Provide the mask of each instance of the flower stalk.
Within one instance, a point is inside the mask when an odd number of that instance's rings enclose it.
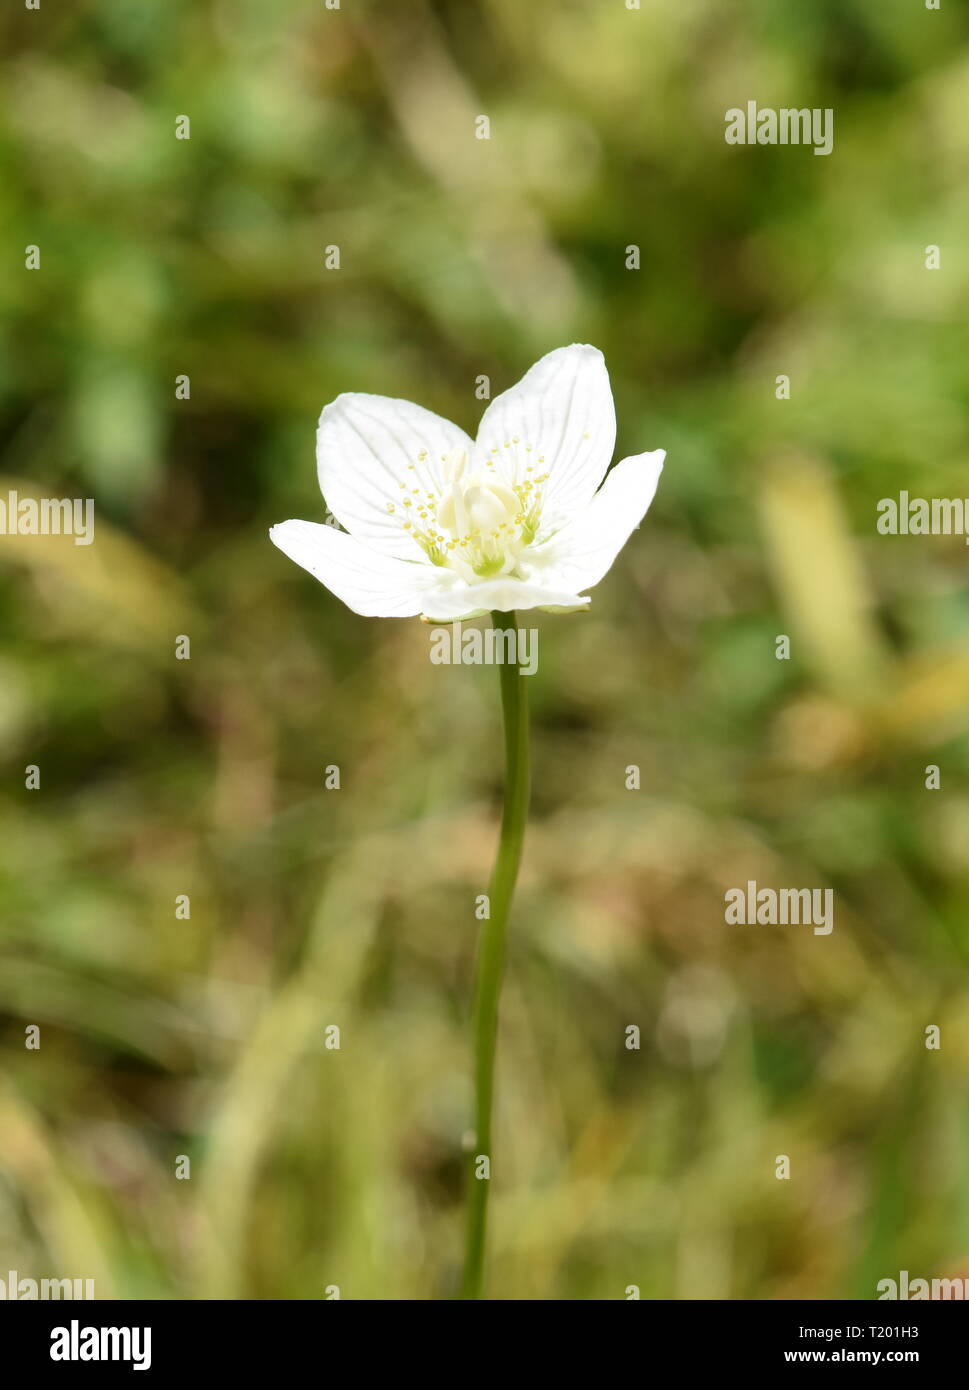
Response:
[[[501,989],[506,953],[508,920],[522,854],[530,796],[530,753],[526,679],[519,660],[518,620],[516,613],[495,612],[491,615],[495,629],[513,630],[512,657],[499,665],[506,763],[504,798],[499,844],[489,888],[489,916],[484,922],[478,947],[473,1014],[474,1083],[475,1087],[475,1139],[469,1161],[468,1220],[461,1298],[474,1301],[483,1297],[488,1210],[491,1181],[492,1133],[495,1063]],[[479,1176],[480,1157],[488,1157],[488,1176]]]

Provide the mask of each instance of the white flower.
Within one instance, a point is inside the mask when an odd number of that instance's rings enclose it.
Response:
[[[360,615],[386,617],[421,615],[433,621],[454,621],[492,610],[585,608],[591,600],[579,592],[599,582],[652,502],[665,456],[662,450],[628,457],[617,464],[603,483],[613,452],[616,430],[614,406],[603,355],[590,345],[571,345],[547,354],[515,385],[487,406],[475,442],[455,425],[411,402],[367,394],[343,394],[322,411],[317,434],[318,475],[327,506],[344,529],[292,519],[270,529],[271,541]]]

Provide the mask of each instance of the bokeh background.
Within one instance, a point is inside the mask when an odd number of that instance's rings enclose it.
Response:
[[[582,616],[539,616],[533,816],[513,923],[501,1042],[491,1295],[519,1299],[713,1298],[873,1297],[881,1277],[969,1274],[969,605],[963,537],[879,537],[874,508],[884,495],[966,496],[969,411],[969,13],[910,0],[642,0],[375,2],[354,0],[91,0],[2,14],[0,492],[96,499],[96,544],[0,536],[0,1271],[95,1279],[99,1297],[203,1297],[435,1299],[451,1297],[462,1237],[461,1137],[468,1124],[467,1008],[476,932],[473,907],[494,853],[502,778],[496,672],[431,666],[426,627],[357,618],[267,542],[274,521],[325,516],[315,477],[314,427],[323,403],[353,388],[413,399],[475,430],[477,376],[504,390],[545,350],[577,339],[604,349],[617,398],[620,455],[664,446],[668,465],[653,509]],[[724,110],[747,102],[835,108],[835,151],[725,145]],[[835,931],[724,925],[724,890],[746,883],[835,889]]]

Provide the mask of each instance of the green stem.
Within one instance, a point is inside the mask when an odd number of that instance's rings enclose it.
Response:
[[[500,995],[506,951],[507,923],[520,863],[528,812],[530,785],[530,758],[526,679],[519,665],[518,621],[516,613],[492,613],[494,628],[514,632],[515,646],[511,661],[499,665],[505,738],[506,776],[499,846],[489,888],[489,917],[483,924],[478,950],[473,1019],[475,1094],[475,1143],[470,1157],[467,1236],[461,1298],[474,1300],[482,1298],[490,1178],[475,1176],[480,1156],[492,1157],[492,1119],[495,1061]]]

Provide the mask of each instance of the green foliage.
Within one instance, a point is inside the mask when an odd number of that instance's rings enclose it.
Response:
[[[0,1270],[96,1279],[99,1295],[288,1297],[435,1298],[452,1294],[461,1243],[461,1136],[469,1121],[467,1009],[479,893],[493,856],[502,754],[495,672],[430,666],[425,627],[357,618],[268,544],[267,527],[289,517],[323,520],[312,446],[319,409],[345,389],[412,398],[474,430],[479,374],[497,395],[552,346],[589,340],[606,352],[619,412],[618,456],[664,446],[669,460],[655,505],[582,616],[540,616],[541,665],[533,681],[535,803],[513,923],[499,1065],[492,1292],[513,1298],[732,1297],[871,1297],[878,1277],[964,1273],[969,1252],[969,792],[969,622],[962,537],[879,537],[874,508],[884,495],[965,496],[969,415],[967,13],[955,5],[654,0],[631,12],[618,0],[304,4],[304,0],[114,0],[2,16],[0,490],[97,499],[95,546],[0,537]],[[723,892],[746,881],[834,888],[835,931],[724,925]],[[834,109],[835,151],[725,145],[724,110],[747,101]],[[941,790],[925,790],[925,765],[941,766]],[[25,765],[41,767],[41,789],[24,790]]]

